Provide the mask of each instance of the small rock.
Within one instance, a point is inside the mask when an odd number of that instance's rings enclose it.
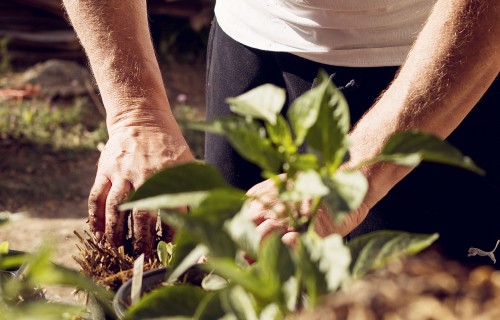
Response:
[[[87,94],[89,89],[95,90],[92,84],[92,78],[88,70],[75,62],[53,59],[42,63],[39,63],[28,69],[22,74],[19,86],[24,87],[29,84],[34,85],[40,85],[40,96],[49,98],[58,96],[61,97],[70,97]]]

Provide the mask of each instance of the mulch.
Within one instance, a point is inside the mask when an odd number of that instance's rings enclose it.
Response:
[[[392,262],[387,266],[351,283],[342,290],[328,296],[319,307],[312,311],[308,311],[295,316],[294,319],[324,319],[373,320],[377,319],[390,320],[427,320],[434,319],[438,320],[471,319],[483,320],[492,319],[500,319],[500,271],[493,268],[492,262],[486,257],[483,265],[474,265],[445,258],[437,249],[428,249],[421,254]]]

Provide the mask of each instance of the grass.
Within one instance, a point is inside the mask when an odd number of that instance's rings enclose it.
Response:
[[[0,101],[0,140],[36,144],[50,147],[55,150],[62,149],[95,149],[98,145],[106,142],[108,137],[104,120],[92,105],[84,98],[76,98],[69,104],[62,104],[40,99],[17,101],[13,100],[5,101]],[[183,129],[188,121],[200,121],[203,116],[199,110],[184,104],[173,105],[173,113],[182,129],[186,139],[197,159],[203,158],[204,148],[204,133]]]
[[[91,149],[96,147],[100,143],[104,143],[107,139],[107,133],[103,119],[96,118],[96,112],[85,98],[75,98],[72,104],[56,104],[48,100],[42,100],[38,99],[21,101],[11,100],[0,102],[0,140],[7,140],[19,142],[27,142],[51,147],[56,150],[66,148],[72,149],[76,148]]]

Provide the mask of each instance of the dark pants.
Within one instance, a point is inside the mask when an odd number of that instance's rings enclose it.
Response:
[[[440,242],[448,254],[466,258],[468,248],[472,246],[490,251],[500,237],[500,160],[496,148],[500,146],[500,81],[498,77],[487,93],[454,133],[447,140],[470,157],[488,173],[485,177],[459,169],[443,165],[423,163],[401,182],[381,201],[371,211],[363,223],[352,232],[351,236],[356,236],[379,229],[389,229],[428,233],[437,232],[441,233]],[[333,75],[333,81],[343,92],[349,104],[352,122],[358,121],[393,79],[398,67],[355,68],[331,66],[314,62],[286,53],[262,51],[244,46],[227,36],[214,21],[210,37],[207,61],[207,118],[212,119],[231,114],[225,98],[236,96],[264,83],[271,83],[287,89],[287,104],[310,88],[320,68]],[[238,156],[225,140],[219,136],[208,134],[206,138],[206,161],[219,169],[228,182],[237,187],[247,189],[262,180],[259,169]]]

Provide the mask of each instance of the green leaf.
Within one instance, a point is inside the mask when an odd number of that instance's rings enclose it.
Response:
[[[297,277],[293,276],[286,281],[282,284],[281,290],[287,310],[292,312],[297,311],[300,297],[301,294],[299,284]]]
[[[469,157],[465,156],[457,149],[446,142],[429,133],[411,131],[394,134],[386,143],[381,153],[376,159],[378,161],[390,161],[400,165],[411,166],[416,166],[423,160],[446,164],[455,166],[470,170],[479,174],[483,175],[484,171],[475,164]]]
[[[149,319],[172,316],[182,316],[193,317],[198,306],[208,293],[198,287],[187,285],[176,285],[174,286],[163,286],[143,296],[139,302],[131,306],[127,311],[124,317],[124,320],[131,319]]]
[[[178,230],[188,230],[194,238],[196,242],[206,245],[209,249],[211,255],[218,256],[227,256],[234,257],[236,250],[236,246],[227,233],[222,232],[224,223],[230,219],[239,212],[246,198],[245,194],[241,190],[227,188],[225,189],[216,189],[209,192],[206,198],[202,201],[198,207],[193,209],[189,214],[182,215],[174,212],[162,212],[161,216],[168,225],[172,225]]]
[[[222,304],[227,313],[231,313],[239,320],[258,320],[256,309],[256,305],[254,300],[252,296],[240,286],[235,286],[226,290],[222,296]]]
[[[306,137],[309,130],[317,121],[325,90],[325,86],[324,83],[306,92],[295,100],[292,104],[287,113],[287,117],[294,132],[295,136],[295,144],[298,146],[302,145]]]
[[[208,250],[205,246],[198,244],[197,237],[193,235],[188,229],[181,229],[176,232],[174,239],[175,250],[166,275],[167,281],[171,283],[175,281],[178,277],[191,267],[195,265],[199,260]]]
[[[134,208],[149,210],[164,209],[175,209],[180,207],[189,206],[194,216],[198,209],[206,215],[207,211],[212,211],[211,216],[218,213],[220,215],[227,211],[229,206],[234,211],[233,214],[238,211],[245,199],[245,193],[237,189],[229,187],[213,189],[209,191],[198,191],[167,194],[160,195],[126,203],[120,206],[120,210],[128,210]],[[203,204],[203,208],[197,209]]]
[[[157,246],[157,252],[159,260],[162,264],[164,266],[168,266],[170,263],[172,259],[174,246],[171,242],[167,243],[163,241],[160,241]]]
[[[287,174],[294,175],[297,171],[319,170],[319,164],[317,156],[313,154],[298,154],[288,158],[288,164],[289,168],[287,168]]]
[[[297,152],[297,147],[294,143],[290,127],[288,123],[282,115],[278,115],[276,123],[274,125],[268,122],[265,123],[266,129],[270,139],[274,145],[276,145],[279,152],[287,154],[293,154]]]
[[[202,281],[202,288],[209,291],[214,291],[224,289],[224,288],[228,287],[229,283],[226,279],[215,274],[211,273],[210,272]]]
[[[326,74],[322,72],[317,76],[320,80],[318,85],[317,98],[319,105],[319,110],[316,122],[310,128],[307,134],[306,140],[309,146],[321,153],[323,159],[330,172],[334,172],[344,160],[349,143],[348,138],[348,134],[350,127],[350,123],[349,108],[343,95],[331,82]]]
[[[316,171],[312,170],[307,170],[309,171],[300,172],[294,182],[293,187],[286,191],[282,193],[280,197],[285,201],[289,201],[298,202],[304,200],[308,200],[325,196],[329,193],[329,189],[322,181],[321,177]]]
[[[217,170],[211,166],[199,163],[186,163],[184,164],[171,166],[166,168],[151,176],[142,186],[138,188],[136,192],[131,195],[128,200],[132,201],[167,194],[172,194],[199,191],[205,191],[217,188],[223,188],[228,186]]]
[[[233,116],[202,123],[193,123],[188,126],[192,129],[201,130],[223,135],[237,152],[244,158],[265,170],[276,173],[281,168],[283,161],[283,156],[275,149],[270,140],[266,137],[264,127],[256,121],[249,121],[240,117]]]
[[[128,202],[124,204],[119,206],[119,210],[130,210],[134,208],[146,210],[168,209],[172,209],[179,208],[185,206],[197,207],[208,195],[210,193],[207,191],[194,191],[192,192],[187,192],[170,194],[166,194],[145,198],[135,201]]]
[[[63,320],[80,319],[85,310],[84,306],[80,306],[73,304],[68,304],[52,302],[51,303],[43,302],[32,302],[30,303],[23,303],[15,307],[5,307],[4,305],[0,306],[0,318],[3,319],[30,320],[34,319],[39,320],[51,320],[58,319]]]
[[[257,165],[264,170],[276,173],[280,170],[283,162],[283,157],[274,147],[269,139],[263,134],[264,128],[259,124],[255,122],[249,122],[243,119],[239,119],[234,123],[229,123],[226,128],[226,132],[225,136],[236,151],[244,158]]]
[[[260,299],[267,301],[271,301],[273,297],[272,293],[268,291],[268,284],[266,283],[259,277],[252,272],[252,268],[244,269],[235,263],[232,258],[210,258],[207,267],[215,273],[229,280],[231,283],[239,285]]]
[[[199,264],[200,259],[208,253],[208,250],[206,246],[202,244],[199,244],[190,252],[185,257],[176,267],[172,272],[168,274],[167,283],[173,284],[185,273],[190,271],[190,268],[194,267]]]
[[[317,261],[311,257],[311,252],[307,243],[309,241],[305,238],[305,234],[300,234],[299,241],[294,256],[293,255],[295,265],[299,271],[299,277],[301,284],[304,288],[311,306],[315,306],[319,302],[319,298],[328,291],[324,273],[319,268]]]
[[[198,207],[193,209],[190,213],[193,217],[201,217],[212,225],[218,227],[222,226],[225,222],[234,217],[241,209],[247,198],[247,197],[243,191],[233,188],[226,188],[222,189],[216,189],[211,191]]]
[[[208,294],[201,302],[196,310],[195,314],[192,319],[199,320],[206,320],[221,319],[225,316],[225,312],[222,307],[221,302],[221,292],[214,292]]]
[[[294,264],[289,250],[281,240],[281,235],[278,233],[274,233],[265,237],[261,244],[261,248],[258,254],[256,267],[262,280],[267,286],[268,294],[276,297],[281,294],[281,286],[294,275],[295,271]],[[282,295],[279,301],[285,304],[285,299]]]
[[[54,265],[52,270],[48,269],[42,270],[39,269],[34,271],[33,282],[43,285],[55,285],[72,286],[83,290],[92,293],[103,308],[106,314],[110,315],[114,313],[111,304],[113,293],[107,290],[103,287],[93,282],[93,280],[84,276],[80,272],[60,266]]]
[[[0,242],[0,255],[8,254],[9,250],[9,242],[5,241],[4,242]]]
[[[26,268],[23,274],[30,283],[35,283],[41,285],[57,285],[70,286],[78,288],[93,294],[107,315],[112,315],[114,312],[111,303],[114,294],[110,292],[103,287],[95,283],[92,279],[88,278],[79,272],[75,270],[70,269],[54,264],[50,260],[50,255],[51,251],[48,244],[46,244],[34,254],[30,255],[26,263]]]
[[[248,212],[248,206],[244,205],[241,211],[237,214],[230,220],[225,223],[224,229],[238,246],[238,247],[251,256],[255,258],[256,257],[260,242],[260,238],[258,232],[257,232],[255,223],[249,218],[250,216]]]
[[[303,237],[303,243],[308,250],[311,261],[316,264],[324,275],[328,290],[333,291],[337,289],[343,281],[349,277],[349,267],[351,260],[349,249],[344,245],[342,237],[338,234],[332,234],[323,238],[318,235],[313,231],[308,231]]]
[[[280,320],[285,318],[285,316],[281,311],[279,307],[276,303],[271,303],[266,306],[262,311],[259,316],[259,320]]]
[[[98,300],[92,293],[88,293],[87,296],[86,303],[86,307],[87,311],[91,314],[92,318],[92,320],[106,320],[106,315],[104,310]]]
[[[245,93],[237,97],[225,99],[230,106],[231,111],[244,116],[249,116],[258,119],[264,120],[272,124],[276,124],[276,118],[283,107],[286,99],[285,90],[274,85],[270,84],[264,84]]]
[[[215,256],[234,257],[236,253],[236,246],[230,237],[225,232],[221,232],[222,226],[218,224],[211,223],[208,217],[174,213],[166,212],[161,212],[161,218],[165,223],[174,227],[178,230],[188,230],[191,234],[197,243],[206,245],[209,249],[211,255]],[[177,242],[173,242],[177,245]]]
[[[339,223],[345,216],[347,214],[360,206],[365,196],[368,189],[368,182],[364,175],[359,170],[353,170],[351,171],[337,171],[328,178],[324,179],[324,183],[329,187],[330,193],[323,198],[323,201],[329,209],[328,211],[336,223]]]
[[[350,241],[347,244],[351,252],[352,260],[350,267],[352,277],[356,278],[360,277],[373,269],[383,266],[392,259],[405,255],[414,254],[424,249],[430,245],[438,238],[438,234],[414,234],[406,232],[392,231],[379,231],[361,236]]]
[[[17,269],[22,265],[29,259],[29,255],[21,252],[15,252],[11,251],[6,254],[0,254],[0,270],[13,270]]]

